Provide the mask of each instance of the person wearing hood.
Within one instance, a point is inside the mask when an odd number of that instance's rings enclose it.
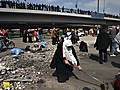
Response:
[[[78,69],[78,70],[82,70],[82,69],[81,67],[74,48],[72,45],[72,44],[71,40],[66,39],[65,41],[63,37],[61,37],[62,40],[61,41],[58,45],[54,55],[52,61],[50,65],[51,70],[52,69],[56,68],[56,70],[54,74],[53,75],[53,76],[57,76],[58,82],[66,82],[64,81],[69,80],[69,72],[72,72],[73,70],[73,66],[70,65],[77,65]]]

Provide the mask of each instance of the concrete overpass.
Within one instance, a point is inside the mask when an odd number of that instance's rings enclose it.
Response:
[[[120,19],[112,18],[108,18],[104,17],[104,19],[100,19],[92,18],[91,15],[84,15],[80,14],[66,13],[62,12],[46,11],[34,10],[20,9],[14,9],[4,8],[0,8],[0,27],[5,28],[5,27],[14,28],[20,28],[21,30],[29,28],[34,28],[39,26],[46,27],[52,27],[54,25],[57,27],[80,27],[82,25],[101,25],[105,26],[112,25],[120,25]]]

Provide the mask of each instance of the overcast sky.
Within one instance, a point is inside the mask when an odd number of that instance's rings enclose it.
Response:
[[[66,8],[75,8],[76,0],[26,0],[27,2],[40,3],[41,4],[42,3],[48,5],[55,5],[55,6],[59,5],[60,7],[64,6]],[[112,14],[119,15],[120,9],[120,0],[105,0],[105,13],[110,14]],[[82,9],[83,10],[97,11],[97,4],[98,0],[77,0],[78,2],[78,8]],[[101,12],[102,14],[104,5],[104,0],[99,0],[99,12]],[[18,0],[21,1],[25,1],[23,0]]]

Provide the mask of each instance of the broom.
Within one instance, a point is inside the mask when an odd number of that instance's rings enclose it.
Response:
[[[100,86],[102,90],[105,90],[105,88],[108,89],[109,88],[108,83],[109,82],[103,81],[102,81],[89,74],[82,70],[79,71],[81,71],[95,80],[100,82],[101,83],[102,83]],[[78,68],[73,65],[72,65],[68,62],[69,65],[79,70]]]

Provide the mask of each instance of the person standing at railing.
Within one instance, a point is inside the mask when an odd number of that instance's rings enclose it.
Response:
[[[20,2],[20,9],[24,8],[23,7],[22,2]]]
[[[79,15],[79,9],[78,7],[77,12]]]
[[[9,8],[8,3],[8,1],[7,0],[5,1],[6,3],[6,8]]]
[[[6,8],[6,2],[7,1],[3,0],[2,5],[3,8]]]
[[[25,2],[21,3],[23,4],[23,9],[25,9]]]
[[[36,3],[36,10],[38,10],[38,3]]]
[[[31,5],[33,4],[29,3],[28,9],[33,9],[31,7],[33,6]]]
[[[53,12],[54,10],[54,6],[52,4],[51,8]]]
[[[57,12],[59,12],[59,6],[57,4]]]
[[[51,11],[51,6],[49,4],[49,11]]]
[[[64,5],[62,8],[62,12],[64,12]]]
[[[15,9],[15,1],[13,0],[12,8]]]
[[[44,5],[42,3],[42,11],[44,9]]]
[[[31,9],[30,6],[29,2],[27,2],[27,9]]]
[[[73,13],[73,9],[71,7],[70,12]]]
[[[38,10],[41,10],[41,4],[38,5]]]
[[[16,2],[16,8],[19,9],[20,9],[20,4],[19,0],[17,1]]]
[[[33,5],[33,8],[35,11],[36,7],[35,2]]]
[[[47,4],[46,9],[48,12],[48,6]]]

